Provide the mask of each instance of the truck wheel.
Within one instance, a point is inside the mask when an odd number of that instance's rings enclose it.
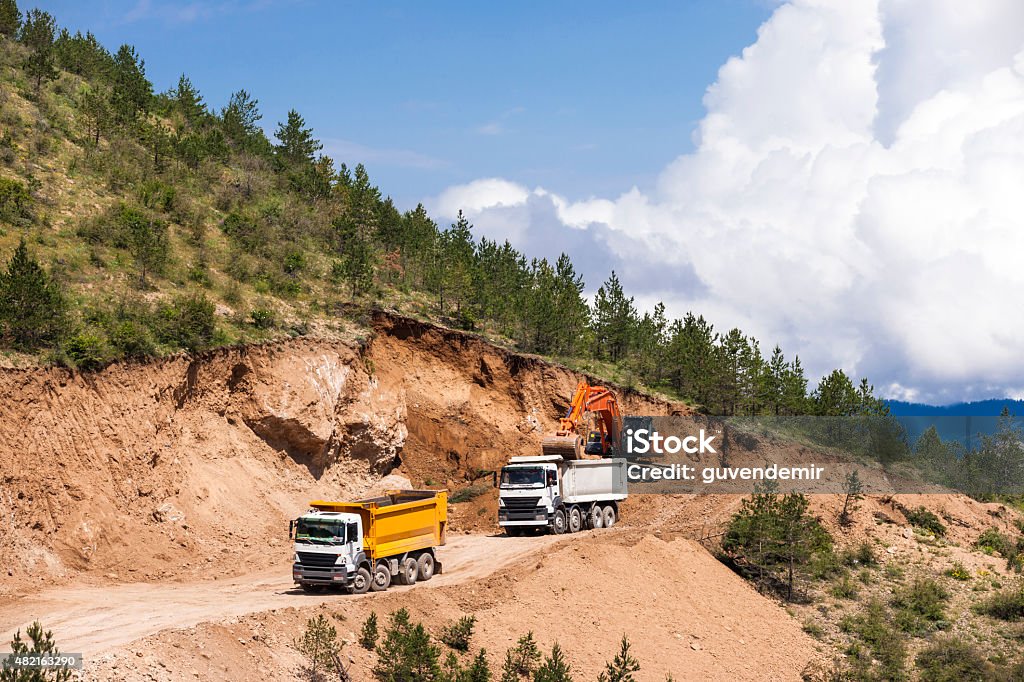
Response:
[[[418,572],[418,567],[417,560],[412,557],[407,557],[401,564],[398,579],[399,583],[405,585],[413,585],[417,582]]]
[[[578,533],[582,528],[583,522],[582,515],[578,507],[575,506],[570,509],[568,517],[568,529],[570,533]]]
[[[430,580],[434,576],[435,566],[434,557],[428,553],[424,553],[419,558],[417,562],[418,568],[418,579],[424,581]]]
[[[370,585],[370,589],[375,592],[385,591],[389,587],[391,580],[391,575],[390,570],[386,563],[380,562],[375,568]]]
[[[371,576],[369,571],[365,567],[360,567],[356,572],[351,585],[352,594],[364,594],[369,590],[371,583]]]
[[[552,534],[560,535],[565,533],[566,529],[566,518],[564,510],[558,508],[554,513],[551,525]]]
[[[593,529],[601,529],[604,525],[603,509],[600,506],[595,504],[590,511],[590,524]]]
[[[604,508],[603,513],[603,524],[605,528],[610,528],[615,525],[617,518],[615,508],[609,505]]]

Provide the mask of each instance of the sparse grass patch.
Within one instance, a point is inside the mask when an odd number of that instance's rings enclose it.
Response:
[[[838,599],[848,599],[852,600],[857,598],[859,593],[859,587],[850,579],[849,575],[845,575],[831,587],[830,594]]]
[[[1012,588],[998,592],[982,602],[974,606],[974,612],[1006,621],[1015,622],[1024,619],[1024,581]]]
[[[971,576],[970,572],[965,568],[961,562],[957,561],[945,573],[947,576],[959,581],[965,581],[970,580]]]
[[[454,504],[468,502],[486,493],[490,488],[490,486],[484,485],[473,485],[459,490],[452,494],[448,501]]]
[[[994,679],[996,671],[994,666],[986,660],[981,651],[975,646],[955,637],[942,637],[936,639],[916,656],[915,661],[921,682],[968,682]]]

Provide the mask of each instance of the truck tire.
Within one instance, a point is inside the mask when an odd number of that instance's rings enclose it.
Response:
[[[369,590],[372,580],[370,572],[364,567],[360,567],[356,572],[352,580],[351,589],[353,594],[364,594]]]
[[[595,529],[601,529],[604,525],[604,520],[603,511],[600,505],[595,504],[591,509],[589,514],[590,520],[590,526]]]
[[[551,523],[551,530],[553,534],[558,535],[564,534],[566,530],[566,517],[563,509],[557,509],[554,513]]]
[[[579,508],[574,506],[569,510],[568,519],[568,532],[573,533],[577,533],[582,529],[583,523],[582,515]]]
[[[408,585],[413,585],[417,582],[418,574],[418,567],[417,560],[412,557],[408,557],[401,562],[398,578],[399,584]]]
[[[435,569],[435,564],[434,557],[429,553],[424,553],[419,558],[417,562],[418,570],[418,579],[422,581],[430,580],[433,577]]]
[[[391,580],[391,575],[390,570],[386,562],[379,562],[375,568],[370,585],[370,589],[375,592],[380,592],[384,591],[390,586]]]
[[[613,506],[609,505],[604,508],[602,516],[603,516],[603,524],[605,528],[610,528],[615,525],[617,518],[616,510]]]

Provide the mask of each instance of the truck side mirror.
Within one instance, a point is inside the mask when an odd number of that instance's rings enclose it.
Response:
[[[498,487],[498,472],[496,471],[492,471],[492,487]]]
[[[295,522],[294,520],[290,520],[289,523],[289,527],[288,538],[292,540],[293,537]]]

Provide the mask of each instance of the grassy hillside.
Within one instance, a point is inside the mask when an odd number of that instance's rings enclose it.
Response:
[[[721,334],[699,314],[668,320],[663,306],[641,313],[612,272],[590,302],[568,254],[553,262],[529,257],[509,245],[478,238],[462,214],[451,226],[439,227],[421,206],[401,213],[355,159],[332,159],[320,154],[321,144],[296,110],[279,122],[262,121],[258,100],[246,90],[213,95],[224,107],[211,107],[185,74],[168,92],[154,92],[140,54],[129,44],[107,50],[90,34],[68,34],[48,13],[32,10],[22,15],[12,0],[1,0],[0,11],[0,265],[0,349],[9,364],[45,360],[92,370],[116,359],[262,339],[281,334],[332,334],[367,307],[380,305],[481,333],[522,350],[549,356],[627,384],[642,384],[726,414],[847,414],[880,407],[867,381],[858,386],[838,369],[811,391],[798,357],[786,358],[779,347],[764,355],[757,340],[736,328]]]

